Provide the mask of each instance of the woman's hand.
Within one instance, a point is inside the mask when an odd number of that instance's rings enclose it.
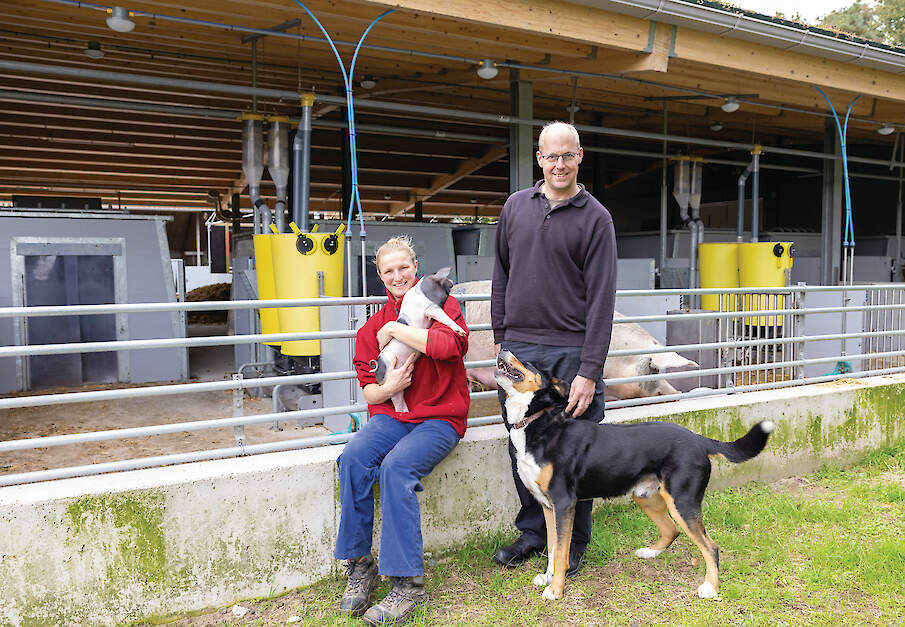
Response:
[[[398,323],[395,321],[390,321],[383,325],[377,333],[377,338],[379,350],[382,350],[389,342],[394,337],[393,333]]]
[[[405,362],[397,367],[395,357],[393,365],[388,370],[382,387],[384,392],[388,393],[388,398],[407,388],[411,385],[414,366],[415,362],[418,358],[418,354],[414,353],[407,358]]]

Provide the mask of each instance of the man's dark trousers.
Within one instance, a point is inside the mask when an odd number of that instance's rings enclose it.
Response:
[[[559,378],[569,386],[577,374],[580,366],[581,347],[563,347],[512,341],[503,341],[502,349],[508,350],[522,362],[528,362],[553,377]],[[515,525],[528,543],[538,547],[545,547],[547,542],[545,520],[541,506],[524,485],[518,474],[514,447],[510,440],[509,449],[514,483],[522,506],[516,516]],[[592,500],[578,500],[576,507],[572,538],[571,548],[583,552],[590,541]],[[604,404],[604,385],[598,380],[593,401],[587,411],[576,419],[599,421],[603,420]],[[505,426],[508,430],[512,427],[506,419],[505,394],[502,389],[498,389],[499,397]]]

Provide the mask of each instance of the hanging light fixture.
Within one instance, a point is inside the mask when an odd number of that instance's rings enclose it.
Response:
[[[363,79],[359,82],[361,87],[368,90],[372,89],[376,86],[377,82],[371,75],[365,75]]]
[[[491,59],[485,59],[479,64],[477,71],[478,76],[483,79],[492,79],[498,75],[498,69]]]
[[[122,7],[115,7],[109,9],[110,13],[106,20],[108,27],[115,31],[125,33],[132,31],[135,27],[135,23],[131,18],[131,12]]]
[[[99,59],[104,57],[104,53],[98,41],[89,41],[85,49],[84,50],[84,54],[89,57],[95,59]]]
[[[712,121],[709,127],[712,131],[717,132],[721,131],[724,128],[722,123],[718,121]]]
[[[887,122],[884,122],[882,126],[876,130],[880,135],[884,135],[884,136],[892,134],[895,130],[895,128]]]
[[[729,96],[726,100],[721,106],[722,110],[727,113],[731,113],[737,111],[740,105],[737,101],[735,96]]]

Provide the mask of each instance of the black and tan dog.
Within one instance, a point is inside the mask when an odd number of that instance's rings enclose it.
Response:
[[[679,534],[676,522],[701,550],[706,567],[705,581],[697,589],[700,598],[715,598],[718,588],[718,546],[708,535],[702,521],[701,503],[711,474],[710,457],[720,455],[735,463],[753,458],[763,449],[774,426],[769,420],[758,423],[744,436],[733,442],[723,442],[703,437],[673,423],[653,422],[618,425],[575,420],[565,410],[569,390],[567,383],[553,379],[504,350],[498,356],[495,378],[506,394],[506,417],[511,426],[510,438],[516,451],[518,475],[543,508],[547,527],[548,566],[546,572],[535,576],[534,583],[545,587],[543,597],[551,600],[561,598],[567,568],[576,500],[596,497],[609,498],[629,493],[658,528],[660,536],[655,544],[637,550],[635,554],[644,559],[655,557],[671,545]]]

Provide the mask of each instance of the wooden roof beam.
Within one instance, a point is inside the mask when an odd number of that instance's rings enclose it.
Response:
[[[389,216],[398,215],[413,208],[416,200],[425,200],[461,180],[461,179],[508,154],[508,148],[503,145],[492,145],[487,152],[479,158],[462,162],[453,173],[436,177],[429,187],[412,190],[411,198],[407,201],[392,203],[389,208]]]

